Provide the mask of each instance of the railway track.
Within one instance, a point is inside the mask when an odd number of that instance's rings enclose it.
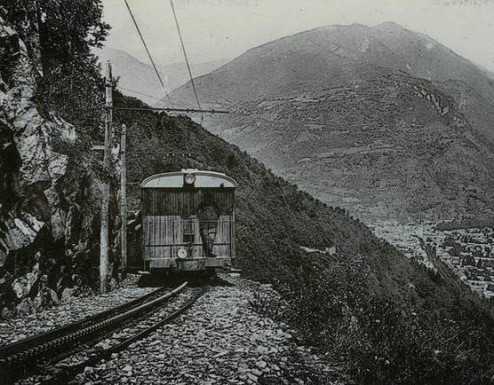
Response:
[[[173,290],[166,292],[163,288],[128,303],[68,325],[50,331],[0,348],[0,376],[3,384],[13,383],[22,378],[39,373],[43,374],[42,380],[36,382],[51,383],[60,383],[68,379],[87,366],[92,366],[100,360],[110,358],[112,354],[122,350],[134,342],[148,335],[165,323],[169,322],[189,308],[205,292],[206,288],[201,289],[177,309],[163,317],[153,317],[153,313],[161,305],[167,302],[185,289],[187,281]],[[94,350],[89,344],[100,338],[124,327],[134,321],[137,331],[109,347],[99,350]],[[60,366],[56,363],[82,350],[86,350],[90,352],[75,365]],[[138,323],[146,317],[150,319]]]

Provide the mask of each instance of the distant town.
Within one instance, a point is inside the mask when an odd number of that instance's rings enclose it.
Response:
[[[457,274],[461,280],[468,284],[472,290],[487,298],[494,297],[494,255],[493,251],[494,235],[494,230],[488,227],[450,230],[438,230],[431,222],[420,227],[414,224],[404,225],[391,221],[374,226],[375,234],[397,246],[407,257],[412,258],[431,268],[435,268],[421,245],[421,239],[427,244],[436,248],[437,256]]]

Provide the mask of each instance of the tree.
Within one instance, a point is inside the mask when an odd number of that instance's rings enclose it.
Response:
[[[102,7],[101,0],[74,0],[70,1],[44,0],[38,0],[38,11],[41,49],[43,61],[44,83],[44,98],[47,105],[56,111],[63,117],[84,128],[91,133],[100,123],[103,87],[100,71],[94,55],[91,50],[95,48],[101,48],[110,27],[102,21]]]
[[[0,0],[0,6],[6,10],[8,20],[15,25],[21,37],[26,41],[34,41],[33,34],[38,35],[42,75],[39,80],[39,90],[40,100],[46,109],[54,112],[73,123],[89,131],[99,125],[101,113],[103,83],[97,61],[91,49],[101,48],[110,28],[108,24],[102,21],[103,6],[100,0],[73,0],[69,1],[53,0]],[[33,53],[29,52],[34,61]]]

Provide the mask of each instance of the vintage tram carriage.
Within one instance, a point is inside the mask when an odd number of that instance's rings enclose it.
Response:
[[[143,233],[143,254],[146,271],[212,271],[216,268],[231,266],[231,261],[235,257],[234,216],[234,194],[237,187],[236,181],[222,173],[189,169],[185,170],[154,175],[144,180],[141,185],[142,197]]]

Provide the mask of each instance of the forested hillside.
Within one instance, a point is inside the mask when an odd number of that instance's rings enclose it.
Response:
[[[257,161],[185,117],[175,118],[148,112],[138,114],[126,112],[116,114],[117,123],[127,123],[129,130],[129,178],[133,209],[138,209],[139,199],[138,185],[145,177],[154,173],[190,168],[209,169],[225,172],[239,182],[237,209],[238,264],[246,276],[273,284],[290,304],[290,312],[284,314],[300,331],[309,342],[330,353],[332,358],[340,360],[356,378],[364,383],[431,384],[490,383],[491,371],[494,323],[492,309],[457,279],[449,269],[435,258],[433,250],[429,250],[431,259],[438,269],[434,272],[406,258],[390,245],[372,235],[369,229],[342,209],[329,207],[273,174]],[[114,102],[119,106],[142,107],[140,102],[119,95]],[[314,253],[306,253],[300,246],[322,250]],[[337,252],[327,250],[334,245]]]

